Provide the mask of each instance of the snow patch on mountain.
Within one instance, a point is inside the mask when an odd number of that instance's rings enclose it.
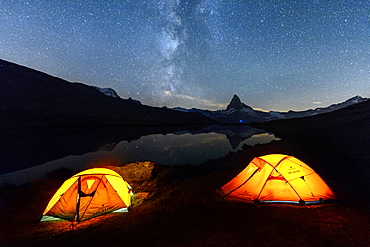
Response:
[[[120,99],[121,97],[117,94],[115,90],[111,88],[102,88],[94,86],[95,90],[96,89],[102,93],[106,95],[111,97]]]
[[[268,113],[272,118],[285,119],[286,117],[285,115],[280,112],[272,111],[268,112]]]

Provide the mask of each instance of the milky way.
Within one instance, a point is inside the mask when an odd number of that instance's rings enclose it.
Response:
[[[223,109],[235,93],[243,102],[253,107],[268,110],[298,110],[325,106],[342,101],[356,95],[370,98],[370,1],[334,1],[326,0],[304,1],[266,1],[202,0],[186,1],[178,0],[109,1],[18,1],[2,0],[0,4],[0,58],[36,69],[70,81],[77,81],[96,86],[114,88],[122,98],[132,97],[147,105],[195,107],[206,109]]]

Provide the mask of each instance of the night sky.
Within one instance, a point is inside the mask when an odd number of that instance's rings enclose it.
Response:
[[[370,1],[310,0],[241,1],[235,0],[148,0],[104,1],[54,0],[22,1],[0,0],[0,58],[12,62],[36,69],[67,80],[102,87],[112,87],[123,98],[133,97],[146,105],[210,109],[224,109],[235,93],[244,103],[256,109],[285,111],[290,109],[299,110],[326,106],[343,101],[355,95],[370,97]]]

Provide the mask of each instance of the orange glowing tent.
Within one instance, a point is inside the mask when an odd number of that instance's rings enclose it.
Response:
[[[60,219],[79,222],[86,220],[112,212],[126,212],[131,202],[131,187],[119,174],[112,170],[107,168],[93,168],[81,172],[73,176],[64,182],[54,195],[49,202],[42,215],[41,221]]]
[[[292,156],[280,154],[272,154],[254,158],[242,172],[221,188],[222,191],[226,196],[238,198],[253,202],[266,202],[305,203],[307,204],[318,203],[328,200],[335,199],[335,195],[332,191],[319,175],[311,168],[307,164]]]

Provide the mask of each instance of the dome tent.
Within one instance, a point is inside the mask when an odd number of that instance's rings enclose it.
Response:
[[[234,197],[253,202],[266,202],[304,203],[308,204],[319,203],[325,200],[335,199],[335,195],[329,187],[315,171],[306,164],[298,159],[292,156],[280,154],[272,154],[254,158],[242,172],[221,188],[226,197]]]
[[[71,221],[81,222],[92,218],[115,211],[127,211],[127,209],[131,203],[131,187],[119,174],[112,170],[107,168],[92,168],[79,173],[66,180],[53,196],[46,207],[41,217],[41,221],[60,219]]]

